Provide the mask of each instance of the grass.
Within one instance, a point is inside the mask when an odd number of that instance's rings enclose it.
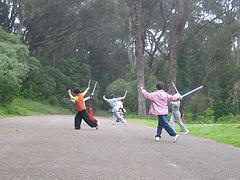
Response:
[[[240,147],[240,124],[188,124],[190,125],[186,125],[190,131],[190,134],[203,137],[210,139],[215,140],[218,142],[232,145],[238,147]]]
[[[34,115],[53,114],[73,114],[67,109],[65,109],[59,106],[53,106],[46,104],[40,103],[42,102],[33,101],[28,99],[16,98],[10,104],[6,106],[0,105],[0,118],[18,116],[29,116]]]
[[[240,147],[240,124],[185,124],[189,130],[190,132],[189,134],[214,140],[220,143],[223,143],[235,146],[236,147]],[[130,122],[146,126],[157,127],[157,120],[148,118],[149,119],[143,118],[127,118],[128,122]],[[181,132],[180,128],[177,123],[176,125],[175,123],[176,130],[177,132]]]

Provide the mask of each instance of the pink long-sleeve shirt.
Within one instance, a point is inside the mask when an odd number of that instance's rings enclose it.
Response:
[[[150,106],[149,113],[151,115],[167,115],[168,113],[168,102],[171,101],[175,101],[179,99],[179,97],[175,96],[169,94],[163,90],[157,90],[153,92],[149,93],[144,89],[139,90],[141,91],[144,97],[152,101]]]

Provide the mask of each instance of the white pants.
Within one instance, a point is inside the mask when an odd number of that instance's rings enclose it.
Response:
[[[117,121],[118,120],[123,123],[126,123],[126,120],[122,117],[118,111],[114,112],[113,113],[113,118],[112,122],[114,125]]]
[[[176,133],[175,128],[174,120],[175,122],[176,120],[182,130],[183,132],[187,132],[188,130],[187,129],[181,120],[181,115],[179,111],[175,112],[173,112],[171,117],[170,120],[169,125],[170,123],[170,125],[174,130]]]

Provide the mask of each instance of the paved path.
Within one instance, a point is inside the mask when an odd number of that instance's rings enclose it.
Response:
[[[121,124],[113,126],[110,118],[98,118],[101,122],[99,130],[92,129],[83,123],[81,130],[73,130],[73,120],[74,116],[65,116],[51,115],[49,116],[39,116],[23,117],[0,119],[0,180],[89,180],[157,180],[161,179],[170,180],[240,180],[240,148],[236,148],[229,145],[220,144],[214,141],[196,137],[189,135],[181,135],[179,141],[173,143],[171,138],[164,131],[163,138],[157,143],[153,138],[155,132],[155,128],[142,126],[130,123],[125,126]]]

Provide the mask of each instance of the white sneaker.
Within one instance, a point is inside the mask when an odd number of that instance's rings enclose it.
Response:
[[[189,133],[189,130],[187,130],[187,131],[183,133],[185,135]]]
[[[160,140],[160,137],[155,137],[155,140],[158,141]]]
[[[174,143],[179,139],[180,135],[177,134],[174,138],[174,142],[173,140]]]

